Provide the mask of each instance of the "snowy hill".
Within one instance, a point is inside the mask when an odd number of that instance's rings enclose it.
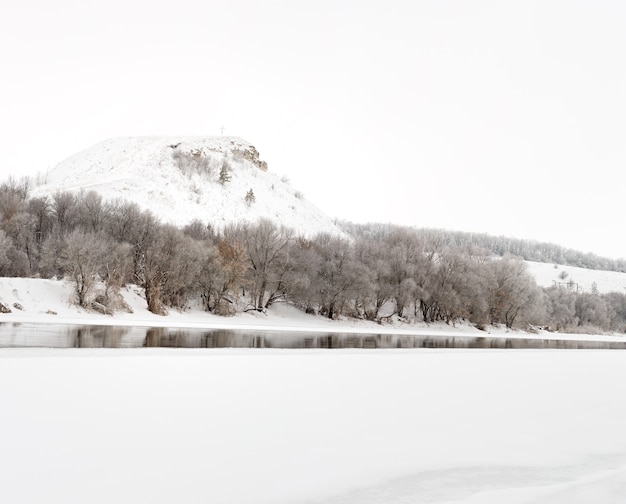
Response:
[[[281,178],[267,170],[267,164],[260,159],[257,151],[250,143],[235,137],[131,137],[111,139],[98,144],[63,161],[47,174],[45,182],[35,190],[35,195],[52,194],[58,190],[79,191],[95,190],[107,200],[120,198],[135,202],[143,209],[149,210],[162,221],[183,226],[196,218],[219,229],[231,223],[253,222],[262,217],[294,229],[308,237],[321,232],[343,235],[342,231],[324,214]],[[254,196],[254,201],[245,201],[250,189]],[[227,175],[220,181],[221,172]]]
[[[626,293],[626,273],[611,271],[595,270],[563,265],[556,265],[549,263],[526,261],[528,271],[535,279],[538,285],[544,287],[549,287],[555,284],[568,287],[569,289],[580,292],[592,292],[595,284],[595,288],[600,293],[617,292]]]

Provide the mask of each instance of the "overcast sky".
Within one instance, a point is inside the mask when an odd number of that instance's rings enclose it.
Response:
[[[366,1],[175,1],[110,0],[106,2],[22,0],[3,7],[0,22],[1,67],[0,90],[0,174],[6,176],[43,172],[72,154],[111,137],[143,135],[219,135],[221,125],[226,135],[240,136],[255,145],[273,172],[289,177],[293,186],[329,215],[358,222],[374,221],[498,234],[554,242],[611,257],[626,257],[626,241],[622,235],[626,146],[626,2],[602,0],[520,1],[456,0]]]

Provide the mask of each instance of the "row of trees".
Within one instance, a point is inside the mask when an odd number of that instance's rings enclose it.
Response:
[[[432,240],[437,240],[449,247],[461,248],[470,246],[483,248],[499,256],[510,254],[528,261],[551,263],[598,270],[626,272],[626,259],[613,259],[599,256],[592,253],[586,253],[556,244],[502,236],[495,236],[483,233],[477,233],[432,229],[420,229],[415,231]],[[340,224],[349,232],[355,236],[364,237],[381,237],[393,230],[394,226],[389,224],[357,224],[345,222]]]
[[[558,330],[581,330],[626,331],[626,295],[578,294],[557,288],[541,289],[527,272],[523,261],[510,255],[496,258],[484,249],[471,245],[451,246],[435,234],[430,236],[412,229],[393,227],[375,235],[360,235],[350,239],[323,234],[308,239],[265,220],[216,230],[196,220],[182,229],[158,222],[150,213],[127,201],[106,202],[95,192],[79,193],[59,192],[50,197],[30,198],[28,183],[11,181],[0,186],[0,276],[20,276],[65,277],[74,283],[77,304],[114,310],[121,306],[120,288],[130,283],[142,286],[149,311],[164,314],[169,309],[184,309],[196,302],[216,314],[228,315],[240,310],[264,310],[279,301],[289,302],[306,311],[330,318],[346,316],[382,321],[396,315],[405,319],[454,324],[465,319],[479,327],[497,323],[510,327],[548,326]]]

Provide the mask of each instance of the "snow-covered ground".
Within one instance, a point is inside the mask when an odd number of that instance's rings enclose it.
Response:
[[[0,430],[0,493],[3,501],[19,504],[46,503],[133,503],[372,504],[429,503],[450,504],[572,504],[594,502],[609,504],[626,502],[626,364],[626,353],[618,350],[398,350],[72,349],[0,348]],[[0,302],[13,307],[13,313],[0,315],[0,322],[20,322],[283,329],[287,331],[378,332],[424,334],[485,335],[470,326],[379,324],[351,320],[333,321],[308,315],[279,304],[267,314],[247,313],[224,319],[195,309],[162,317],[149,313],[139,288],[130,287],[122,293],[133,312],[108,316],[91,313],[72,304],[72,284],[56,280],[0,278]],[[507,332],[493,327],[491,334]],[[507,333],[507,337],[533,335]]]
[[[73,285],[69,282],[61,280],[21,278],[0,278],[0,302],[11,308],[12,313],[0,315],[0,322],[22,322],[52,324],[128,325],[158,327],[252,329],[296,331],[366,332],[424,333],[486,335],[472,326],[425,325],[404,324],[382,325],[373,322],[351,319],[332,321],[326,318],[307,314],[287,304],[276,304],[266,313],[253,312],[241,313],[231,317],[218,316],[194,307],[183,311],[171,309],[165,317],[148,312],[146,301],[141,288],[129,286],[120,291],[131,312],[119,311],[112,316],[100,314],[80,307],[74,302]],[[22,309],[14,308],[17,303]]]
[[[462,504],[542,503],[567,504],[596,502],[614,504],[626,502],[626,353],[621,351],[481,350],[296,351],[290,350],[83,350],[1,349],[0,354],[0,430],[0,492],[3,502],[18,504],[130,503],[345,504],[453,503]]]
[[[47,349],[0,349],[0,494],[2,501],[17,504],[131,503],[362,504],[436,503],[441,504],[626,503],[626,353],[621,351],[493,350],[283,350]],[[36,189],[37,194],[95,189],[107,199],[128,197],[164,220],[180,225],[195,217],[217,226],[265,217],[308,234],[329,231],[341,234],[332,221],[278,177],[233,153],[252,147],[238,138],[130,138],[110,140],[69,158],[48,174],[47,184]],[[139,288],[129,287],[122,293],[132,312],[106,316],[84,310],[72,303],[72,285],[56,280],[0,278],[0,301],[14,311],[0,316],[0,322],[59,323],[281,330],[458,335],[485,335],[471,326],[379,324],[353,320],[331,321],[278,304],[266,314],[248,313],[224,319],[198,310],[172,311],[165,317],[149,313]],[[584,291],[626,291],[626,274],[528,262],[530,272],[541,286],[571,282]],[[184,154],[202,153],[213,170],[212,178],[180,172],[172,155],[175,144]],[[225,156],[233,166],[232,180],[221,186],[215,176]],[[491,327],[490,334],[507,333],[507,337],[534,337]],[[250,188],[255,192],[256,202],[248,206],[243,198]],[[620,340],[621,336],[592,336]]]
[[[61,162],[45,176],[42,185],[34,189],[34,196],[51,195],[58,191],[96,191],[106,200],[124,199],[137,203],[142,209],[149,210],[162,221],[182,226],[196,218],[219,229],[227,225],[245,222],[254,222],[262,217],[295,230],[303,235],[310,236],[323,232],[344,236],[333,221],[278,175],[259,168],[259,160],[255,163],[256,150],[247,142],[237,137],[127,137],[107,140],[76,154]],[[190,166],[182,170],[174,156],[176,152],[192,160],[191,165],[198,159],[205,163],[203,170],[209,169],[211,174],[196,171]],[[232,168],[230,181],[223,184],[219,183],[218,174],[225,158]],[[255,194],[255,202],[249,205],[244,200],[249,189]]]
[[[287,304],[276,304],[265,313],[252,312],[240,313],[231,317],[223,317],[206,312],[199,308],[191,308],[184,311],[172,310],[165,316],[156,315],[148,311],[146,302],[141,289],[135,286],[123,287],[121,294],[133,313],[120,311],[112,315],[103,315],[80,307],[74,302],[73,285],[69,282],[61,280],[22,278],[0,278],[0,302],[11,309],[12,313],[0,314],[0,323],[85,324],[93,325],[192,328],[256,329],[277,331],[308,332],[358,333],[457,336],[499,336],[528,338],[624,341],[623,335],[594,335],[553,333],[541,330],[534,334],[523,331],[512,331],[502,327],[489,327],[487,331],[481,331],[469,324],[448,325],[444,324],[407,323],[396,320],[390,323],[379,324],[375,322],[348,318],[341,320],[330,320],[324,317],[307,314]]]
[[[544,263],[527,261],[526,263],[530,274],[534,277],[539,286],[548,287],[557,284],[567,287],[571,281],[571,288],[580,292],[592,292],[594,282],[599,293],[617,292],[626,293],[626,273],[611,271],[593,270],[571,266],[557,265],[550,263]]]

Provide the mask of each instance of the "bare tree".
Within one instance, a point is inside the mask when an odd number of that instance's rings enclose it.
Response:
[[[375,242],[371,240],[358,240],[355,246],[356,258],[362,267],[361,288],[356,294],[355,309],[369,320],[378,320],[380,311],[386,303],[394,298],[394,286],[392,285],[391,268],[389,257],[390,250],[385,242]]]
[[[168,306],[180,309],[184,309],[191,298],[195,296],[199,292],[198,285],[198,279],[202,269],[202,265],[206,263],[207,259],[207,250],[202,243],[184,235],[178,229],[171,237],[177,244],[168,266],[168,270],[163,287],[163,297],[164,301]]]
[[[206,311],[213,311],[217,312],[221,301],[229,294],[229,286],[227,285],[225,268],[223,268],[218,247],[204,240],[204,249],[205,253],[204,257],[197,280],[199,291],[203,306]]]
[[[285,228],[279,228],[269,220],[261,219],[257,224],[243,226],[243,237],[250,263],[249,274],[248,274],[252,307],[256,310],[264,310],[281,297],[282,291],[281,280],[284,280],[285,270],[289,268],[288,255],[288,247],[293,235],[293,230]]]
[[[45,239],[49,236],[52,231],[53,226],[52,213],[52,206],[48,196],[30,199],[28,203],[28,212],[33,218],[33,227],[32,231],[37,248],[39,256],[41,252],[41,246]]]
[[[64,237],[69,232],[73,230],[78,216],[77,199],[73,193],[69,192],[65,192],[57,191],[52,198],[52,213],[55,223],[55,228],[57,233],[60,237]]]
[[[107,251],[103,259],[102,271],[101,275],[105,286],[105,290],[102,302],[107,308],[116,309],[122,304],[122,300],[120,296],[120,290],[125,284],[131,280],[133,268],[133,247],[127,243],[118,243],[107,241],[106,245]]]
[[[588,293],[582,293],[577,295],[575,304],[578,321],[579,326],[586,328],[591,327],[598,328],[603,331],[608,331],[611,326],[611,315],[609,311],[609,307],[603,297]]]
[[[78,304],[81,306],[89,306],[90,299],[97,276],[103,265],[106,249],[103,245],[104,241],[102,237],[91,233],[86,233],[79,230],[75,230],[66,237],[65,244],[60,259],[60,263],[65,273],[74,283]]]
[[[509,329],[513,326],[521,313],[530,311],[532,301],[536,301],[537,287],[535,282],[526,269],[526,264],[521,260],[508,255],[500,259],[491,262],[493,274],[493,285],[490,290],[489,301],[491,324],[504,323]]]
[[[0,230],[0,276],[10,276],[7,274],[11,264],[9,256],[9,252],[12,247],[12,240],[5,235],[4,231]]]
[[[308,313],[317,313],[319,299],[316,280],[320,267],[321,257],[317,247],[312,240],[302,237],[298,237],[293,240],[289,251],[289,255],[292,266],[292,273],[288,288],[287,295],[290,300]]]
[[[355,294],[360,286],[361,275],[364,271],[359,268],[354,256],[354,251],[352,243],[344,239],[324,234],[316,236],[314,243],[320,256],[319,267],[314,281],[320,308],[320,313],[331,319],[341,316],[349,303],[355,298]]]
[[[235,304],[239,296],[239,291],[245,283],[246,273],[249,267],[249,260],[243,238],[228,230],[217,243],[220,260],[220,274],[218,286],[215,297],[215,311],[221,314],[233,314],[235,310]]]
[[[216,240],[215,232],[210,224],[206,224],[198,219],[194,219],[188,224],[183,228],[183,233],[188,236],[198,241],[205,241],[209,240],[214,241]]]
[[[578,319],[576,315],[576,293],[554,286],[545,290],[547,296],[550,325],[551,330],[561,331],[578,325]]]
[[[105,205],[102,196],[93,190],[85,193],[81,193],[77,198],[77,219],[80,226],[87,232],[97,233],[102,231],[105,218]]]
[[[170,225],[156,225],[141,241],[136,250],[137,259],[136,274],[138,279],[144,290],[149,311],[158,314],[166,314],[166,307],[184,308],[190,297],[197,288],[197,280],[200,274],[202,265],[205,260],[205,254],[202,244],[185,235],[178,229]]]
[[[417,271],[424,261],[425,256],[422,242],[415,232],[411,232],[405,229],[396,229],[383,239],[387,250],[387,259],[389,267],[389,280],[392,290],[392,294],[396,307],[396,312],[399,316],[403,316],[405,307],[416,297],[417,287],[416,279]]]

